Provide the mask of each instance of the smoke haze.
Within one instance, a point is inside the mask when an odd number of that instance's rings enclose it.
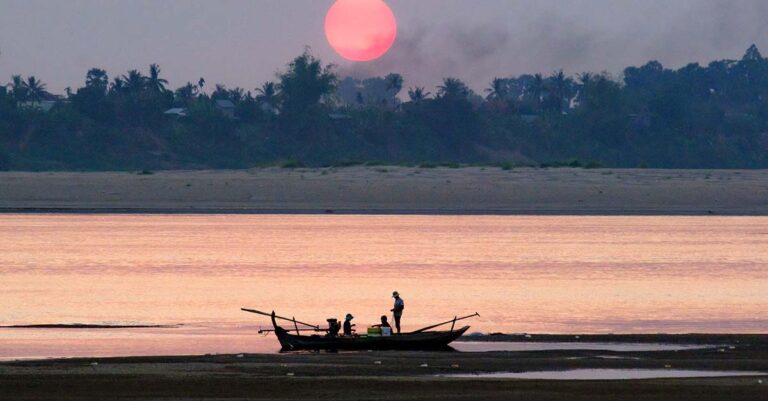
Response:
[[[643,0],[557,0],[388,0],[399,20],[400,34],[390,54],[375,62],[357,65],[338,58],[323,39],[323,15],[333,0],[225,0],[214,2],[199,0],[168,1],[160,0],[0,0],[0,83],[9,80],[12,74],[36,75],[58,93],[68,86],[81,85],[87,68],[103,67],[113,76],[157,61],[173,87],[205,77],[207,81],[252,89],[273,76],[308,45],[325,61],[337,63],[341,73],[362,76],[399,72],[405,77],[405,86],[426,86],[430,91],[445,75],[465,79],[479,93],[493,77],[539,72],[548,73],[561,68],[570,74],[586,71],[621,72],[624,67],[657,60],[670,67],[679,67],[689,62],[706,63],[714,59],[740,57],[751,43],[768,49],[768,3],[764,0]]]

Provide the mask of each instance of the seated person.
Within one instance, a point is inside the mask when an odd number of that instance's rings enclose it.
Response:
[[[347,314],[344,322],[343,327],[344,336],[351,336],[353,335],[353,331],[352,327],[356,326],[350,322],[355,318],[350,314]]]
[[[387,316],[381,316],[381,324],[373,326],[374,327],[380,327],[382,330],[382,334],[385,336],[391,335],[392,331],[392,328],[388,321],[388,320]]]
[[[337,319],[333,318],[328,318],[327,321],[329,325],[328,333],[327,336],[330,337],[334,337],[338,336],[338,334],[341,328],[341,325],[339,324]]]

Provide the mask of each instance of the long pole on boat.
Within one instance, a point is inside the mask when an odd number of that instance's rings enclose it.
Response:
[[[455,317],[455,318],[442,323],[437,324],[420,329],[412,332],[413,333],[419,333],[435,328],[451,323],[455,323],[457,321],[468,319],[473,317],[480,316],[478,312],[474,314],[458,318]]]
[[[309,328],[303,329],[305,328],[301,328],[297,331],[302,332],[326,332],[329,330],[327,329],[323,329]],[[261,329],[257,332],[260,334],[265,333],[270,333],[276,331],[273,329]]]
[[[274,315],[275,318],[287,321],[294,322],[295,324],[299,324],[310,327],[317,330],[320,330],[320,327],[317,325],[310,324],[295,320],[295,319],[278,316]],[[242,308],[240,310],[247,312],[261,315],[271,317],[273,316],[273,313],[268,313],[252,309]]]

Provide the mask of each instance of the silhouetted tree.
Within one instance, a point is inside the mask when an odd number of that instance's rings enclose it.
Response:
[[[93,68],[88,71],[86,76],[85,87],[89,89],[102,94],[106,94],[109,84],[109,79],[106,71],[102,69],[97,68]]]
[[[491,83],[489,88],[484,90],[488,93],[487,98],[489,100],[507,100],[510,95],[510,89],[509,80],[502,78],[494,78]]]
[[[134,69],[135,70],[129,70],[127,74],[122,76],[122,87],[123,91],[137,93],[143,91],[147,86],[147,78],[140,73],[139,71]]]
[[[22,76],[18,75],[12,76],[12,81],[9,85],[11,91],[11,95],[16,102],[23,102],[29,100],[29,95],[27,87]]]
[[[198,95],[198,87],[190,82],[186,82],[188,83],[177,89],[174,93],[174,98],[176,102],[180,105],[188,106]]]
[[[268,82],[252,92],[218,84],[209,95],[203,92],[204,78],[170,92],[157,64],[150,66],[148,77],[134,69],[110,80],[105,70],[94,68],[85,73],[85,85],[67,92],[67,102],[60,102],[48,112],[33,109],[26,101],[57,100],[36,77],[13,76],[10,83],[0,88],[0,168],[136,169],[141,168],[236,168],[294,158],[312,166],[353,160],[465,162],[484,163],[515,155],[533,163],[571,159],[598,160],[609,166],[696,167],[768,167],[768,62],[754,45],[739,59],[714,61],[705,66],[693,63],[677,69],[666,68],[654,60],[642,66],[626,68],[620,81],[605,73],[582,73],[572,78],[559,70],[548,76],[526,74],[493,79],[482,100],[460,78],[444,78],[433,99],[421,86],[408,89],[409,102],[397,108],[404,80],[399,74],[338,80],[332,68],[306,52],[293,60],[275,82]],[[214,100],[233,100],[237,119],[226,117]],[[172,118],[162,113],[173,105],[188,108],[187,118]]]
[[[338,80],[332,65],[323,66],[322,62],[313,56],[309,52],[305,52],[290,63],[287,70],[279,76],[280,81],[279,88],[283,98],[283,114],[288,118],[294,118],[298,115],[302,114],[315,107],[325,98],[335,91]]]
[[[26,95],[28,100],[33,101],[39,101],[48,99],[51,95],[46,89],[46,85],[39,80],[35,76],[30,76],[24,83],[24,87],[26,90]]]
[[[278,87],[276,83],[270,81],[264,83],[260,88],[256,88],[256,100],[263,105],[265,105],[274,110],[278,110],[279,106],[279,98]]]
[[[465,99],[470,95],[470,91],[466,84],[458,78],[452,77],[443,78],[443,83],[437,87],[437,95],[439,99],[446,99],[450,100]]]
[[[149,75],[146,79],[146,84],[149,89],[161,93],[166,91],[165,87],[168,83],[168,81],[164,79],[160,78],[160,74],[161,70],[158,64],[151,64],[149,70]]]
[[[420,103],[429,98],[431,94],[430,92],[425,92],[425,88],[421,87],[409,88],[408,94],[410,101],[416,103]]]

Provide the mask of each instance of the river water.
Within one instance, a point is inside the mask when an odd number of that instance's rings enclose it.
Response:
[[[274,340],[258,340],[254,330],[268,326],[268,319],[239,311],[241,307],[261,309],[314,322],[353,313],[359,328],[375,322],[392,307],[391,292],[398,289],[405,301],[404,327],[413,329],[477,311],[482,316],[469,321],[473,332],[596,333],[765,333],[768,328],[768,217],[581,217],[253,215],[0,215],[0,325],[71,323],[108,324],[179,324],[175,329],[86,330],[0,329],[0,358],[48,356],[246,352],[274,349]]]

